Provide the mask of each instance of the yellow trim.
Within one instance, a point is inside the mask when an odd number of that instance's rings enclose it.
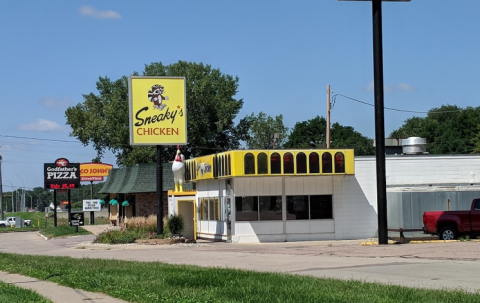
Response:
[[[290,176],[297,175],[355,175],[354,149],[295,149],[293,150],[241,150],[231,151],[185,160],[190,169],[195,171],[196,173],[191,172],[187,179],[189,181],[205,180],[249,176],[247,177],[258,176],[282,176],[286,175]],[[335,155],[338,151],[344,154],[344,159],[345,173],[335,173]],[[245,174],[245,155],[249,153],[253,154],[254,159],[255,170],[253,174]],[[267,156],[267,174],[258,174],[258,155],[264,152]],[[277,152],[280,156],[280,174],[271,174],[271,155]],[[307,173],[297,173],[297,154],[304,153],[306,157]],[[322,163],[322,154],[327,153],[331,154],[332,173],[322,173],[323,166]],[[284,157],[286,153],[291,153],[293,157],[293,173],[283,173],[284,169]],[[319,169],[319,173],[310,173],[310,154],[318,153]],[[225,163],[225,169],[223,169],[223,163]],[[230,162],[230,171],[228,168]],[[227,160],[230,156],[230,161]]]
[[[185,190],[182,192],[176,192],[173,190],[168,190],[168,196],[195,196],[197,192],[196,190]]]
[[[177,208],[177,214],[179,214],[179,202],[189,202],[193,203],[193,216],[194,234],[194,238],[196,241],[197,237],[197,226],[196,209],[196,203],[195,199],[183,200],[177,199],[176,201],[177,205],[176,210]]]

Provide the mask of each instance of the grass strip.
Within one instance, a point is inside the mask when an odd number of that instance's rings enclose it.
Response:
[[[136,262],[132,261],[60,257],[31,256],[0,253],[0,270],[20,274],[54,282],[64,286],[102,293],[131,302],[301,302],[356,302],[360,303],[385,302],[460,302],[471,303],[480,302],[480,295],[456,291],[429,290],[354,281],[346,281],[331,279],[321,279],[310,277],[273,273],[260,273],[250,271],[180,265],[173,265],[156,262]]]
[[[0,303],[13,303],[11,302],[20,303],[29,303],[33,302],[44,303],[51,303],[53,302],[41,296],[37,293],[31,290],[21,288],[14,285],[8,284],[0,281]]]
[[[61,225],[63,226],[51,227],[47,227],[43,229],[40,230],[40,233],[46,237],[50,239],[51,238],[81,235],[87,235],[92,233],[86,230],[81,227],[78,227],[78,232],[76,232],[76,228],[71,226],[65,225]]]

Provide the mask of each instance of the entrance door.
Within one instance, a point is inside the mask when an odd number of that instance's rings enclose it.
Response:
[[[188,239],[192,238],[196,239],[196,232],[195,227],[196,229],[195,215],[194,204],[195,206],[194,200],[179,200],[178,203],[178,212],[180,216],[181,214],[184,220],[184,229],[182,233],[184,237]]]

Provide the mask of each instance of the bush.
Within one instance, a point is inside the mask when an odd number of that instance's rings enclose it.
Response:
[[[138,232],[134,230],[109,230],[98,235],[94,241],[92,242],[94,243],[111,244],[121,244],[134,243],[137,238],[141,238]]]
[[[134,230],[148,233],[149,232],[156,232],[157,228],[157,222],[156,215],[151,215],[147,217],[137,217],[127,218],[125,222],[125,225],[128,230]]]
[[[181,233],[184,229],[184,220],[182,216],[180,215],[174,215],[170,217],[169,216],[167,224],[168,228],[172,234],[177,234]]]

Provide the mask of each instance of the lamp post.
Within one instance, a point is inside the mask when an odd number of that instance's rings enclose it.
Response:
[[[410,2],[410,0],[337,0],[340,1],[372,1],[373,41],[374,80],[375,134],[377,191],[378,230],[378,240],[379,244],[388,244],[387,204],[386,197],[386,184],[385,161],[385,136],[384,113],[384,93],[383,70],[383,57],[382,34],[382,1],[391,2]]]
[[[17,174],[13,173],[16,176],[23,182],[23,187],[21,199],[21,202],[19,206],[19,210],[21,211],[25,211],[25,181],[25,177],[23,177],[23,179],[18,176]]]
[[[11,184],[10,185],[12,189],[12,207],[11,212],[14,212],[14,188],[13,184],[10,181],[6,180],[2,180],[7,182]]]

